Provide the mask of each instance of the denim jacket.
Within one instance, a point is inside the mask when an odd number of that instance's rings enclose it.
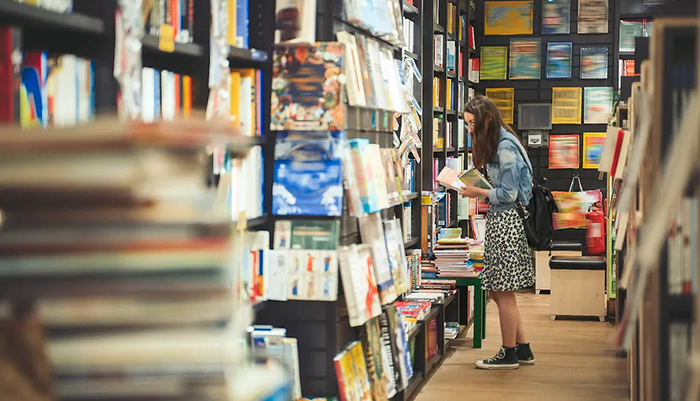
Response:
[[[512,209],[518,201],[523,205],[528,205],[532,194],[532,185],[531,164],[529,158],[524,159],[522,155],[527,153],[520,143],[519,139],[502,127],[497,153],[493,160],[486,165],[488,175],[493,188],[488,191],[489,212],[498,212]]]

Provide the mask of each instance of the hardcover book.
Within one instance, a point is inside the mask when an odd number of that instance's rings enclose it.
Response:
[[[273,59],[273,68],[271,108],[271,130],[342,130],[344,126],[345,112],[342,100],[343,96],[341,79],[344,48],[340,42],[318,42],[314,45],[301,45],[276,49]]]

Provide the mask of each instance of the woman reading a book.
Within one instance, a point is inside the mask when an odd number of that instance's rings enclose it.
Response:
[[[486,189],[475,186],[467,186],[461,190],[462,197],[485,198],[489,204],[489,211],[486,216],[486,228],[482,287],[490,292],[490,296],[498,306],[503,346],[493,358],[474,362],[478,369],[517,369],[520,364],[533,365],[535,360],[525,335],[514,291],[534,285],[534,271],[531,252],[528,245],[520,212],[526,213],[525,208],[531,197],[532,178],[530,161],[525,157],[526,153],[510,126],[504,123],[499,111],[494,103],[486,97],[476,96],[465,105],[464,119],[472,136],[474,166],[478,169],[485,168],[491,188]]]

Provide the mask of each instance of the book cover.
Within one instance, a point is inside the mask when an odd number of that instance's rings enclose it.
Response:
[[[404,389],[400,375],[399,360],[398,362],[397,354],[394,350],[393,344],[391,338],[391,331],[386,313],[382,313],[378,318],[382,344],[382,353],[384,369],[387,375],[387,393],[390,398],[400,391]],[[388,307],[394,307],[392,304]]]
[[[357,327],[363,325],[366,321],[381,314],[381,309],[371,256],[371,251],[369,245],[353,245],[349,247],[343,247],[339,253],[339,264],[345,298],[351,327]]]
[[[644,23],[641,21],[626,21],[622,20],[624,21],[620,21],[619,30],[619,52],[635,52],[635,37],[644,37]]]
[[[396,346],[398,353],[399,367],[403,381],[403,384],[407,387],[409,383],[409,379],[413,376],[413,367],[411,363],[411,357],[403,321],[396,307],[392,305],[390,308],[386,308],[386,312],[391,330],[395,338]]]
[[[504,122],[508,124],[513,124],[514,120],[514,88],[486,88],[486,96],[495,103],[502,116]]]
[[[371,386],[372,399],[376,401],[388,401],[388,388],[389,384],[387,375],[384,369],[384,364],[382,350],[381,330],[378,316],[370,320],[364,325],[361,331],[361,339]]]
[[[460,173],[446,165],[440,172],[437,177],[437,183],[453,190],[460,191],[465,185],[459,178]]]
[[[348,141],[349,147],[349,157],[352,167],[353,179],[348,181],[357,183],[357,188],[349,188],[359,194],[359,203],[357,208],[354,208],[357,215],[377,212],[381,210],[378,205],[378,200],[373,181],[373,172],[367,159],[367,149],[369,146],[369,140],[365,138],[356,138]]]
[[[349,352],[352,358],[355,375],[355,384],[358,390],[358,398],[355,400],[362,401],[373,401],[371,385],[363,350],[362,343],[356,341],[349,346]]]
[[[358,52],[357,42],[355,36],[345,31],[335,33],[339,41],[345,46],[346,54],[344,61],[345,74],[347,79],[346,86],[348,98],[348,104],[354,106],[367,106],[367,101],[365,95],[365,91],[362,73],[362,69]]]
[[[604,34],[608,33],[608,17],[609,7],[608,0],[579,0],[578,7],[578,34]]]
[[[340,399],[342,401],[351,401],[360,400],[358,390],[355,384],[355,372],[352,355],[346,350],[344,350],[334,358],[334,363]]]
[[[485,1],[485,11],[484,35],[533,35],[533,1]]]
[[[570,79],[572,76],[572,62],[573,42],[549,42],[547,46],[546,63],[547,61],[546,72],[546,79]]]
[[[311,220],[278,220],[275,224],[275,233],[273,242],[275,249],[297,249],[320,250],[335,250],[338,245],[340,223],[336,220],[327,221]]]
[[[570,10],[571,9],[570,0],[551,0],[542,2],[542,35],[570,34]]]
[[[479,80],[506,80],[507,76],[507,67],[508,59],[507,55],[508,49],[506,46],[482,46],[481,49],[480,64],[481,62]]]
[[[235,1],[237,5],[236,10],[236,17],[235,21],[236,27],[236,47],[247,49],[249,48],[249,0],[228,0],[232,2]],[[229,24],[235,23],[234,20],[229,20]]]
[[[312,46],[300,45],[276,49],[274,56],[272,91],[271,129],[276,131],[283,130],[342,130],[344,126],[344,107],[342,103],[342,86],[341,79],[344,48],[340,42],[321,42]]]
[[[20,125],[24,128],[46,127],[48,123],[48,100],[46,90],[46,83],[48,76],[48,61],[47,52],[43,51],[27,51],[24,55],[21,72],[22,80],[22,85],[24,89],[20,94]]]
[[[378,144],[369,144],[366,149],[366,159],[372,172],[372,179],[373,191],[377,197],[377,207],[380,209],[385,209],[390,206],[389,199],[389,195],[387,189],[386,174],[380,148]]]
[[[21,77],[22,31],[21,29],[9,26],[0,27],[0,122],[5,123],[20,123],[20,93],[25,91]]]
[[[394,274],[387,249],[384,229],[381,220],[381,216],[377,213],[373,213],[366,216],[362,216],[358,220],[363,243],[369,245],[371,250],[374,274],[379,291],[379,296],[381,304],[389,304],[396,300],[398,294],[397,287],[401,282],[396,283]]]
[[[316,17],[316,0],[280,0],[276,2],[276,20],[275,43],[282,43],[286,44],[291,43],[302,43],[311,44],[315,43]]]
[[[607,79],[608,75],[609,55],[608,47],[582,47],[580,57],[580,79]]]
[[[582,87],[556,87],[552,89],[552,124],[581,124],[581,119]]]
[[[510,56],[509,79],[514,80],[539,80],[541,76],[540,70],[541,66],[541,39],[511,39],[510,44]]]
[[[341,159],[334,160],[299,162],[293,159],[279,159],[274,161],[272,214],[277,215],[337,216],[342,214],[343,187],[342,164]]]
[[[363,35],[359,35],[356,39],[360,69],[361,73],[362,81],[364,88],[364,92],[366,100],[366,105],[369,107],[377,107],[378,103],[377,96],[378,96],[372,83],[372,78],[370,77],[369,64],[367,57],[367,40]]]
[[[549,169],[578,169],[580,165],[579,148],[579,135],[550,135],[549,140],[549,151],[548,155]]]
[[[459,178],[465,185],[479,187],[477,188],[487,189],[487,190],[492,188],[491,184],[488,181],[478,170],[474,169],[470,169],[460,174]]]
[[[383,222],[383,226],[389,263],[397,293],[402,294],[406,293],[409,289],[409,282],[405,256],[405,252],[403,236],[399,219],[392,219]]]
[[[584,124],[607,124],[613,113],[613,87],[586,87],[584,90]]]

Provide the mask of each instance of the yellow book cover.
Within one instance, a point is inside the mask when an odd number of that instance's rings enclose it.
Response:
[[[362,345],[360,342],[355,342],[350,348],[349,352],[351,353],[354,369],[354,375],[357,392],[357,396],[356,400],[368,401],[372,401],[372,395],[369,377],[365,361]]]
[[[232,72],[230,75],[230,118],[232,123],[236,128],[240,127],[240,92],[241,76],[239,72]]]
[[[192,107],[192,81],[190,76],[183,76],[182,81],[182,94],[183,118],[187,120],[190,116]]]
[[[227,40],[228,44],[232,46],[236,46],[236,40],[237,32],[236,25],[237,27],[236,21],[237,17],[236,13],[237,1],[235,0],[227,0],[228,19]]]
[[[257,110],[256,105],[256,71],[253,69],[236,69],[231,71],[239,74],[240,78],[238,88],[240,88],[238,93],[239,99],[240,97],[238,120],[240,125],[245,125],[246,132],[252,135],[255,131],[256,113]]]

